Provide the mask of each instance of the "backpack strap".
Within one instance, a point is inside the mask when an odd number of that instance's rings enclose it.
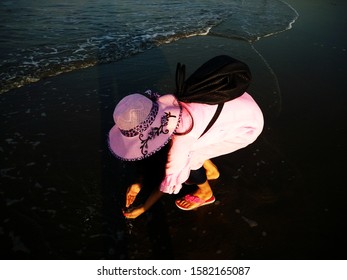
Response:
[[[202,134],[201,134],[199,138],[200,138],[211,128],[218,118],[223,108],[224,104],[225,103],[221,103],[219,104],[218,104],[217,108],[212,118]]]
[[[176,90],[175,94],[178,99],[180,99],[180,97],[182,94],[184,89],[185,75],[185,65],[180,63],[178,63],[176,69]]]

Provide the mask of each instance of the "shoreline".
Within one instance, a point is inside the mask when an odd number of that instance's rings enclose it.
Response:
[[[70,80],[76,77],[82,81],[87,80],[92,84],[91,88],[98,92],[98,76],[102,73],[106,73],[109,80],[117,90],[118,84],[124,83],[124,79],[132,79],[139,81],[136,85],[134,89],[144,91],[152,88],[162,94],[173,92],[174,88],[175,70],[176,65],[179,61],[187,66],[187,77],[200,66],[209,59],[220,54],[226,54],[246,62],[250,66],[252,74],[254,77],[249,90],[254,92],[255,97],[259,102],[264,104],[263,108],[269,107],[269,114],[279,114],[270,111],[278,111],[279,109],[274,108],[280,99],[280,94],[275,74],[265,59],[254,47],[254,43],[236,39],[222,37],[213,34],[209,35],[197,36],[182,39],[168,44],[164,44],[146,51],[113,63],[105,64],[100,64],[77,70],[60,74],[52,77],[48,77],[34,83],[3,93],[0,97],[6,99],[6,95],[13,93],[20,92],[27,94],[37,88],[45,87],[45,91],[50,89],[44,85],[58,83],[66,78]],[[132,71],[131,66],[138,64],[147,69],[141,73],[132,73],[133,77],[129,74]],[[123,84],[119,92],[112,93],[117,98],[126,94],[131,91],[131,87],[127,90],[122,91]],[[160,73],[154,69],[150,69],[153,63],[155,67],[160,68]],[[277,98],[271,95],[278,94]],[[125,70],[122,74],[120,69]],[[148,78],[149,82],[144,81]],[[195,58],[199,55],[199,59]]]
[[[229,36],[221,34],[215,33],[212,31],[224,22],[222,22],[214,26],[210,26],[206,27],[206,30],[199,33],[195,33],[188,35],[184,37],[176,37],[168,38],[162,41],[159,45],[155,44],[147,49],[139,50],[138,53],[131,54],[129,57],[124,57],[119,60],[115,61],[105,62],[101,63],[97,61],[93,62],[83,62],[81,61],[78,67],[72,65],[67,67],[67,71],[66,69],[55,70],[55,73],[39,77],[34,77],[28,76],[23,79],[26,81],[19,81],[15,82],[12,86],[4,91],[0,88],[0,95],[8,92],[15,91],[19,89],[44,80],[56,77],[62,75],[77,71],[106,64],[113,64],[140,54],[148,51],[154,48],[160,48],[168,44],[182,40],[185,40],[193,37],[208,36],[212,36],[236,40],[243,40],[248,42],[252,44],[261,39],[281,33],[286,31],[292,28],[293,23],[297,20],[297,15],[288,25],[285,29],[272,32],[261,36],[254,39],[248,39],[240,36],[234,35]],[[281,2],[289,7],[294,13],[298,15],[297,11],[289,4],[284,1],[279,1]],[[59,68],[62,66],[57,64],[54,68]],[[6,82],[5,85],[7,87],[9,86]],[[49,72],[53,72],[50,69]]]

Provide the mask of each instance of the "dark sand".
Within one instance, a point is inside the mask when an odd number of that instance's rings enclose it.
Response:
[[[190,38],[156,48],[113,64],[98,66],[55,77],[0,95],[1,117],[1,190],[0,229],[2,259],[345,259],[346,241],[345,221],[347,185],[343,174],[347,168],[343,157],[346,138],[346,98],[345,94],[346,54],[346,3],[342,1],[293,1],[287,1],[298,10],[300,17],[291,30],[261,40],[253,45],[261,56],[246,42],[210,36]],[[175,196],[166,195],[152,210],[128,224],[122,216],[125,189],[131,181],[133,165],[120,162],[111,156],[107,148],[107,133],[112,125],[112,112],[117,101],[130,92],[152,89],[166,94],[173,91],[175,66],[178,61],[185,63],[190,73],[208,59],[218,54],[229,54],[247,62],[251,67],[254,79],[250,92],[263,108],[266,123],[263,133],[255,143],[242,150],[215,160],[222,177],[211,183],[217,199],[216,203],[193,211],[183,212],[174,205]]]

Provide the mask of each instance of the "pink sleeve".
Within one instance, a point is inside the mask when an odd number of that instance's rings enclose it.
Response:
[[[187,134],[182,136],[174,136],[172,140],[172,145],[169,152],[166,167],[166,174],[161,184],[160,189],[162,192],[169,193],[173,193],[177,194],[180,190],[182,188],[182,184],[188,179],[190,172],[190,149],[194,139]]]
[[[166,174],[161,184],[160,189],[162,192],[169,193],[178,193],[182,187],[182,185],[188,178],[190,174],[191,164],[191,155],[192,147],[196,142],[203,130],[206,126],[205,121],[206,119],[210,120],[210,115],[213,115],[215,106],[212,106],[204,104],[189,104],[181,103],[183,108],[182,115],[178,129],[179,132],[185,132],[189,131],[189,133],[182,135],[174,135],[172,139],[172,145],[169,152],[166,167]],[[192,122],[192,115],[198,116],[199,122]]]

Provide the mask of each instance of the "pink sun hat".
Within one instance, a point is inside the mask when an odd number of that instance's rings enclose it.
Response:
[[[160,96],[149,91],[145,91],[146,95],[138,93],[131,94],[125,97],[116,105],[113,115],[115,124],[109,132],[109,147],[116,157],[128,161],[135,161],[148,157],[158,151],[168,143],[178,126],[182,110],[175,96],[170,94]]]

